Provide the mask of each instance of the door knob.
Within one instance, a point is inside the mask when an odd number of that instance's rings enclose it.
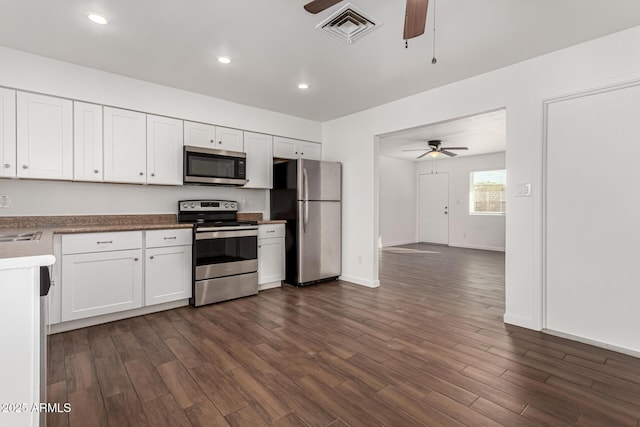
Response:
[[[94,172],[94,173],[98,174],[96,173],[99,173],[99,170],[95,169]]]
[[[145,174],[142,172],[140,172],[139,175],[142,176]]]
[[[4,164],[4,168],[10,168],[10,164]]]
[[[154,258],[154,256],[150,256],[150,259],[153,260]]]
[[[27,165],[23,165],[22,168],[24,169],[28,169],[28,166]]]

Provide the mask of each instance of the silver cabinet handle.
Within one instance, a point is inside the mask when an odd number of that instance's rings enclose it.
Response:
[[[210,143],[214,143],[214,140],[212,139],[211,138]]]
[[[28,169],[28,166],[27,165],[23,165],[22,168],[24,169]]]
[[[274,230],[268,230],[265,232],[269,233],[273,233],[276,231]]]
[[[261,248],[261,245],[258,245],[258,248]]]
[[[150,259],[153,260],[154,258],[154,256],[150,256]]]
[[[217,142],[220,144],[222,144],[222,141]]]
[[[112,241],[98,241],[95,243],[100,244],[111,244],[114,242]]]
[[[135,256],[134,261],[138,261],[139,259],[140,258],[136,257]]]
[[[4,168],[10,168],[10,164],[4,164]]]
[[[174,236],[170,237],[165,237],[162,239],[167,240],[174,240],[177,238]]]
[[[142,172],[140,172],[139,175],[142,176],[145,174]]]
[[[155,173],[151,173],[151,176],[154,177],[155,175]]]
[[[98,174],[96,173],[99,173],[99,170],[95,169],[94,172],[94,173]]]

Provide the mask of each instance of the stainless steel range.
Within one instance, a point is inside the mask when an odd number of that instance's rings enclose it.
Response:
[[[258,292],[258,268],[257,249],[258,227],[256,222],[238,222],[237,217],[238,204],[234,201],[206,200],[184,200],[179,202],[178,223],[194,223],[193,256],[194,264],[192,297],[190,301],[192,306],[199,306],[255,294]]]

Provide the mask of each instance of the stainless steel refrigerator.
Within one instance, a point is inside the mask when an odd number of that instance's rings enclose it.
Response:
[[[286,219],[286,273],[285,282],[298,286],[302,286],[336,278],[341,275],[341,176],[341,163],[310,160],[290,160],[274,164],[273,185],[271,192],[271,219]]]

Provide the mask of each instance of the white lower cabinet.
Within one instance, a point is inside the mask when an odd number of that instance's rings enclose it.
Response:
[[[50,324],[66,322],[141,308],[147,306],[188,299],[191,295],[192,259],[192,229],[164,229],[146,231],[143,238],[143,231],[68,234],[62,235],[61,242],[54,240],[54,251],[61,256],[61,272],[59,277],[54,267],[53,275],[55,292],[61,293],[60,316],[56,315],[56,300],[52,301],[52,318]]]
[[[113,251],[63,255],[62,280],[62,321],[74,320],[142,307],[142,249]]]
[[[265,224],[259,226],[258,253],[258,275],[259,289],[262,290],[280,286],[280,282],[285,278],[285,224]]]
[[[155,230],[146,232],[145,287],[145,302],[146,306],[190,298],[191,294],[192,260],[191,229],[182,230]]]

